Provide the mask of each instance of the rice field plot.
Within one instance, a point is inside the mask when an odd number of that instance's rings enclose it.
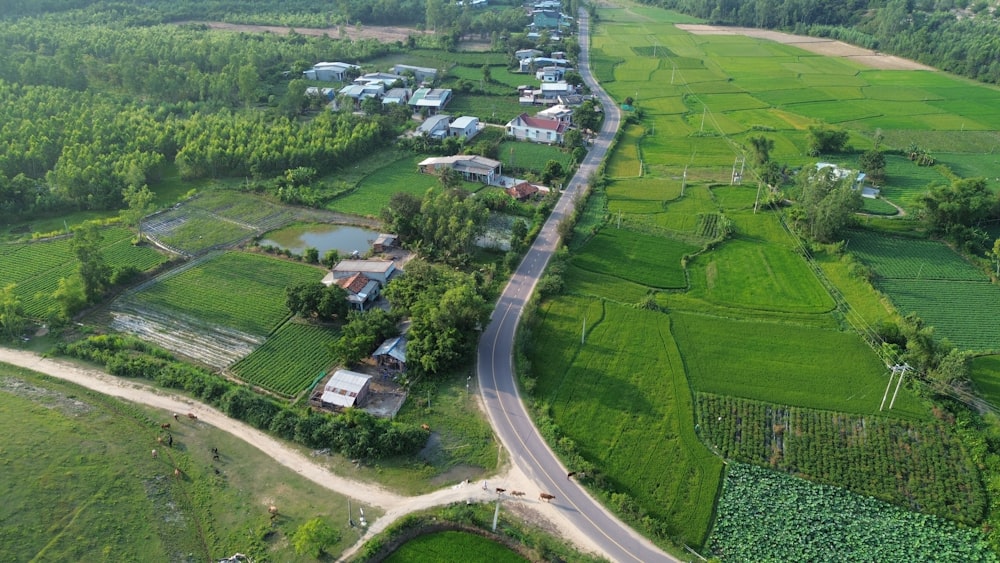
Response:
[[[855,261],[852,256],[841,256],[825,253],[815,253],[814,258],[828,280],[836,286],[851,307],[851,315],[848,320],[853,321],[859,318],[869,325],[895,320],[898,315],[892,307],[887,299],[877,292],[866,279],[853,273],[852,265]]]
[[[932,514],[974,526],[982,520],[986,506],[986,495],[976,466],[952,429],[936,420],[900,420],[880,415],[856,415],[786,406],[773,403],[698,393],[696,401],[701,436],[725,458],[766,467],[829,485],[841,486],[853,492],[871,496],[911,510]]]
[[[324,276],[321,268],[266,256],[240,252],[226,252],[175,275],[166,277],[129,296],[128,300],[136,306],[180,313],[213,325],[228,327],[258,336],[267,336],[289,316],[285,303],[285,287],[298,284],[318,281]]]
[[[202,254],[212,249],[234,244],[252,237],[257,232],[253,226],[221,219],[205,210],[180,206],[143,219],[142,230],[147,237],[177,252],[190,256]]]
[[[864,496],[826,485],[815,485],[801,479],[745,464],[730,463],[717,508],[717,518],[710,541],[711,554],[724,561],[927,561],[980,562],[996,561],[996,557],[982,531],[960,526],[941,518],[913,512]]]
[[[639,145],[647,130],[641,126],[627,124],[606,165],[607,175],[611,178],[626,178],[642,175],[640,161],[641,159]]]
[[[988,153],[959,154],[955,153],[935,153],[935,157],[939,163],[946,165],[957,175],[964,178],[970,178],[981,177],[986,179],[987,186],[995,192],[1000,191],[1000,154],[996,154],[1000,149],[1000,140],[996,140],[990,148],[992,152]]]
[[[615,78],[615,66],[625,61],[625,58],[610,55],[600,48],[592,46],[589,53],[591,68],[595,78],[604,86],[608,85],[614,82]]]
[[[571,440],[584,458],[595,465],[615,491],[629,495],[640,508],[661,524],[663,535],[691,545],[702,545],[712,518],[712,509],[720,478],[721,462],[698,441],[693,429],[693,409],[684,371],[670,332],[667,315],[582,297],[562,297],[542,305],[529,356],[537,382],[535,397],[549,407],[551,417],[567,440]],[[587,342],[580,343],[580,324],[587,318]]]
[[[731,94],[704,94],[698,96],[700,102],[704,105],[708,107],[710,111],[716,113],[740,110],[768,108],[768,104],[747,93],[735,93]]]
[[[877,108],[858,99],[840,100],[836,101],[795,104],[794,111],[815,119],[819,119],[831,124],[861,121],[875,118],[883,115],[882,108]]]
[[[632,57],[622,64],[615,67],[615,76],[617,81],[626,82],[644,82],[649,81],[653,72],[659,68],[659,61],[655,59]]]
[[[987,281],[967,281],[912,279],[884,279],[876,281],[876,286],[888,297],[903,314],[916,313],[927,326],[933,327],[935,337],[948,340],[959,349],[991,353],[1000,352],[1000,327],[995,320],[1000,317],[1000,288]]]
[[[678,289],[687,287],[687,279],[681,263],[683,257],[697,250],[695,246],[665,238],[607,225],[582,248],[580,253],[573,258],[573,264],[579,268],[597,273],[613,276],[658,289]]]
[[[681,114],[689,110],[683,101],[683,98],[677,95],[653,97],[647,96],[643,96],[641,106],[644,112],[651,115],[672,115]]]
[[[741,81],[740,84],[745,88],[753,92],[755,97],[776,107],[791,106],[798,104],[818,102],[831,102],[835,100],[831,94],[825,91],[813,88],[803,88],[799,84],[797,88],[779,89],[764,89],[758,90],[754,88],[755,85],[749,81]]]
[[[377,217],[381,211],[389,202],[392,195],[398,192],[421,196],[429,189],[441,186],[439,178],[431,174],[423,174],[418,171],[417,163],[425,159],[427,155],[415,155],[406,157],[386,164],[365,177],[354,191],[334,200],[329,205],[327,209],[369,217]]]
[[[689,266],[692,296],[723,306],[767,311],[824,314],[834,309],[834,301],[802,258],[790,248],[779,244],[747,239],[741,234],[715,248],[712,252],[699,256]]]
[[[856,334],[795,323],[760,320],[741,320],[676,311],[671,313],[673,335],[681,352],[692,388],[697,391],[772,402],[785,405],[860,414],[877,414],[888,380],[888,371],[877,356]],[[907,418],[925,418],[928,411],[910,390],[901,389],[894,408],[888,416]]]
[[[872,268],[878,278],[918,280],[945,280],[987,282],[985,274],[968,262],[944,243],[937,241],[889,236],[871,231],[851,231],[847,239],[849,251]]]
[[[258,195],[228,190],[215,190],[201,194],[185,203],[189,208],[202,209],[221,219],[237,222],[265,231],[286,224],[294,219],[294,211],[286,206],[275,204]]]
[[[781,130],[792,129],[791,125],[780,113],[776,112],[772,109],[752,109],[732,112],[726,114],[729,118],[738,122],[746,129],[753,129],[755,134],[761,134],[773,137],[776,141],[784,139],[776,132]],[[775,151],[779,151],[778,146]]]
[[[339,331],[332,328],[293,322],[288,322],[283,325],[261,346],[232,366],[232,370],[241,380],[287,397],[293,397],[307,388],[320,373],[326,371],[333,362],[328,345],[339,336]]]
[[[612,181],[607,189],[608,205],[608,211],[628,213],[658,213],[663,212],[665,203],[674,201],[680,196],[681,178],[675,178],[665,179],[648,176],[643,178],[620,179]]]
[[[920,167],[903,156],[895,155],[886,155],[886,183],[881,189],[881,195],[899,205],[908,211],[912,211],[920,196],[925,192],[930,184],[935,183],[948,182],[941,172],[931,167]]]
[[[650,292],[650,287],[626,280],[616,275],[601,273],[583,269],[571,263],[564,275],[565,290],[567,294],[599,298],[626,304],[639,304]]]
[[[71,237],[57,239],[0,245],[0,287],[16,283],[15,294],[20,301],[26,315],[35,318],[45,317],[56,304],[51,294],[58,288],[59,279],[71,277],[77,270],[77,261],[71,250]],[[107,266],[114,270],[133,267],[140,271],[147,271],[165,262],[167,257],[148,245],[133,246],[134,233],[125,228],[111,227],[102,229],[101,253]]]
[[[751,211],[757,196],[758,191],[755,187],[739,186],[717,186],[710,189],[710,193],[713,199],[724,212]]]
[[[510,141],[503,141],[499,147],[499,158],[506,170],[515,169],[521,169],[531,171],[540,174],[545,170],[548,161],[553,160],[560,163],[564,170],[573,165],[572,155],[557,146],[528,142]]]
[[[930,150],[936,157],[941,153],[971,153],[986,156],[982,153],[995,154],[1000,150],[1000,132],[994,131],[979,131],[933,130],[916,132],[912,130],[884,130],[885,141],[889,146],[904,149],[912,143],[916,143],[920,146]],[[887,159],[894,155],[886,155]]]

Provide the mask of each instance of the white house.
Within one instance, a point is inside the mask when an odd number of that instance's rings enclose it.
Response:
[[[356,274],[361,273],[371,280],[375,280],[384,285],[397,273],[397,269],[392,261],[384,260],[342,260],[323,278],[322,283],[328,286],[332,285],[336,280],[350,277]]]
[[[551,119],[564,123],[568,125],[571,124],[573,110],[565,105],[558,104],[537,112],[536,117]]]
[[[526,140],[540,143],[561,144],[567,125],[557,120],[541,117],[533,117],[523,113],[506,124],[507,135],[519,140]]]
[[[568,68],[560,66],[556,66],[545,66],[536,71],[535,75],[537,80],[550,83],[559,82],[563,80],[568,69]]]
[[[555,102],[560,96],[564,96],[577,93],[575,87],[563,81],[556,82],[543,82],[540,86],[541,96],[544,101],[548,101]]]
[[[362,85],[380,83],[384,85],[386,89],[392,88],[395,83],[399,82],[405,84],[406,82],[406,77],[398,74],[378,72],[374,73],[368,73],[356,78],[353,82],[356,84]]]
[[[515,56],[518,61],[529,59],[542,55],[542,51],[535,49],[523,49],[515,51]]]
[[[862,188],[866,177],[865,173],[845,168],[841,168],[836,164],[824,162],[817,162],[815,168],[819,171],[828,170],[835,180],[839,181],[846,180],[850,181],[852,189],[857,190]]]
[[[382,101],[383,105],[396,104],[405,104],[409,101],[411,92],[408,88],[392,88],[385,93],[382,97]]]
[[[324,387],[321,397],[321,404],[326,407],[341,408],[352,408],[363,403],[368,394],[371,376],[347,370],[340,369],[333,374]]]
[[[369,98],[381,98],[385,91],[385,86],[380,83],[372,83],[363,85],[353,84],[347,85],[340,89],[339,94],[348,98],[353,99],[356,105]]]
[[[371,302],[375,301],[379,294],[380,286],[379,282],[369,278],[362,273],[357,273],[348,277],[339,278],[334,280],[334,283],[344,289],[347,294],[347,301],[352,308],[362,311],[366,310]]]
[[[461,173],[467,181],[478,181],[491,186],[496,183],[502,173],[502,164],[498,161],[476,155],[456,155],[454,156],[428,158],[418,163],[419,171],[423,173],[435,173],[444,168],[451,168]]]
[[[323,81],[345,81],[349,70],[354,69],[360,70],[360,66],[347,63],[339,62],[318,62],[312,68],[303,72],[305,79]]]
[[[417,135],[423,136],[435,139],[443,139],[449,135],[449,125],[451,116],[446,114],[438,114],[427,117],[418,127],[416,131]]]
[[[448,136],[464,139],[469,139],[475,136],[479,131],[479,118],[470,116],[460,116],[453,121],[449,126]]]
[[[417,110],[426,109],[432,113],[436,113],[444,109],[452,97],[452,89],[445,89],[420,88],[414,92],[408,103]]]

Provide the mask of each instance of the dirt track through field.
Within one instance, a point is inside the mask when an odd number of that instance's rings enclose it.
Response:
[[[882,54],[878,52],[830,39],[815,37],[794,35],[781,32],[754,28],[719,26],[695,24],[677,24],[676,27],[696,35],[739,35],[769,40],[797,47],[810,52],[826,56],[846,58],[878,70],[927,70],[932,71],[937,70],[914,61],[895,56]]]
[[[458,502],[486,502],[498,499],[495,487],[528,492],[523,499],[506,501],[518,503],[521,514],[528,513],[535,523],[549,528],[564,539],[585,550],[598,551],[591,540],[577,533],[575,528],[567,525],[554,505],[537,500],[538,491],[528,478],[516,467],[508,467],[503,474],[492,476],[483,482],[461,483],[416,497],[405,497],[377,485],[337,475],[295,449],[248,425],[230,418],[217,410],[194,400],[130,380],[115,377],[96,369],[91,369],[63,360],[43,357],[31,352],[0,347],[0,362],[28,369],[70,382],[109,396],[163,410],[164,421],[170,421],[171,412],[181,414],[179,424],[195,424],[186,417],[187,412],[196,415],[198,424],[206,423],[245,441],[301,476],[331,491],[386,510],[382,517],[373,522],[361,540],[342,554],[341,560],[353,553],[375,534],[383,530],[400,517],[415,511]]]
[[[414,28],[393,26],[360,26],[346,25],[342,27],[320,28],[305,28],[290,26],[279,26],[236,24],[221,22],[185,21],[176,23],[180,25],[205,25],[214,30],[229,31],[249,33],[272,33],[280,35],[287,35],[292,30],[301,35],[314,36],[320,37],[326,35],[335,39],[343,38],[352,40],[367,39],[376,39],[383,42],[401,41],[405,42],[408,36],[419,36],[429,32],[420,31]]]

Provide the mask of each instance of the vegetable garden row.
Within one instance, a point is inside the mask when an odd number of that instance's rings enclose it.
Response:
[[[244,381],[290,398],[302,391],[324,370],[328,369],[332,361],[329,345],[338,335],[338,331],[318,326],[289,322],[282,326],[260,347],[232,367],[232,371]]]
[[[956,435],[941,423],[911,421],[783,406],[740,398],[700,393],[696,395],[699,430],[701,437],[725,458],[766,466],[823,483],[837,485],[909,508],[972,524],[982,521],[986,505],[986,495],[977,471]]]

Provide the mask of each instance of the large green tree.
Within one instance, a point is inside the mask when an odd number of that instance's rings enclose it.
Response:
[[[0,290],[0,335],[9,340],[14,340],[19,337],[22,333],[26,324],[23,307],[20,300],[15,292],[16,288],[16,284],[9,284]]]
[[[292,544],[297,555],[308,555],[315,558],[319,558],[325,550],[340,540],[341,534],[322,518],[317,517],[307,521],[300,526],[292,536]]]
[[[862,204],[860,191],[855,189],[849,179],[839,179],[830,166],[819,169],[809,168],[800,173],[799,181],[800,197],[797,205],[790,214],[794,223],[802,234],[816,241],[825,243],[837,241],[844,229],[852,223],[855,212],[860,209]]]
[[[78,261],[78,272],[88,304],[98,302],[110,285],[111,269],[106,263],[101,251],[101,245],[103,238],[100,228],[96,223],[86,223],[76,230],[70,244],[71,250]]]
[[[958,179],[948,185],[936,184],[930,186],[927,192],[919,197],[919,214],[923,218],[932,234],[948,237],[957,243],[964,244],[978,237],[976,230],[988,219],[995,218],[999,209],[998,196],[989,189],[984,178]]]

